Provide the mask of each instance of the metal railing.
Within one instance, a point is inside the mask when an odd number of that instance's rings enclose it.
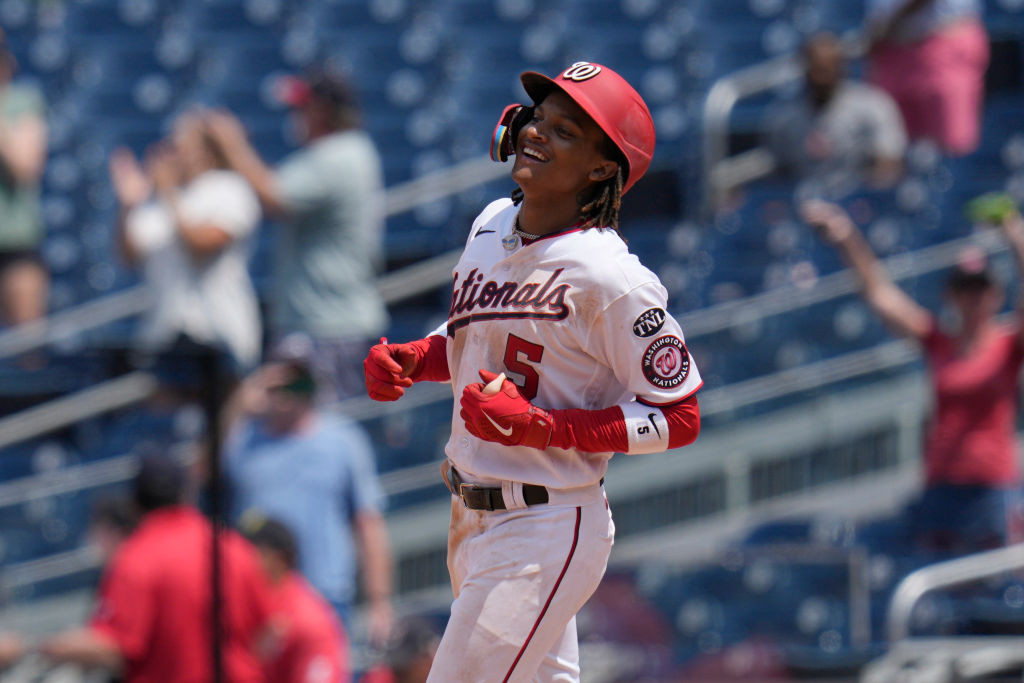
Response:
[[[891,645],[910,637],[910,623],[914,607],[922,597],[931,592],[996,576],[1005,572],[1024,569],[1024,543],[975,554],[927,566],[912,573],[903,579],[895,590],[888,609],[888,638]]]
[[[136,371],[117,378],[105,381],[71,394],[24,410],[0,419],[0,448],[33,438],[71,424],[137,403],[152,395],[158,386],[157,378],[146,372]]]
[[[688,341],[709,334],[728,329],[738,323],[750,323],[805,308],[857,292],[860,286],[856,275],[848,268],[819,278],[810,285],[786,285],[747,297],[676,316]],[[909,252],[888,257],[882,260],[886,271],[896,282],[938,271],[955,264],[963,248],[969,245],[977,247],[992,255],[1007,250],[1005,242],[995,232],[982,232],[971,236],[951,240]]]
[[[801,77],[800,61],[795,56],[784,56],[748,67],[720,79],[712,85],[705,100],[703,113],[704,125],[703,150],[703,179],[705,195],[702,210],[704,216],[709,215],[727,190],[768,174],[774,169],[775,163],[770,153],[760,148],[728,159],[731,113],[739,101],[795,81]]]

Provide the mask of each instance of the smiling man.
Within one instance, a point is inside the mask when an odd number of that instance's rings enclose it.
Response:
[[[620,200],[649,167],[656,142],[652,118],[640,95],[616,72],[597,64],[579,61],[554,78],[527,71],[520,78],[534,105],[507,107],[493,137],[492,154],[499,161],[515,155],[512,177],[517,186],[511,197],[490,203],[475,221],[453,277],[453,298],[447,324],[428,337],[411,343],[374,345],[364,364],[368,394],[378,400],[396,400],[415,381],[450,381],[460,405],[454,415],[443,475],[453,495],[447,559],[456,600],[428,681],[577,681],[580,677],[575,615],[597,587],[605,571],[615,530],[602,483],[612,453],[651,453],[692,443],[700,428],[695,394],[702,384],[677,322],[666,312],[667,292],[654,275],[629,253],[617,230]]]

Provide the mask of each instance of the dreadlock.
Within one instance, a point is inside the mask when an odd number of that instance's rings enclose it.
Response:
[[[618,168],[612,177],[596,185],[591,191],[588,197],[580,197],[580,208],[581,228],[604,227],[610,228],[618,232],[618,219],[621,206],[621,199],[625,176],[623,169],[627,164],[620,151],[606,138],[605,155],[618,164]],[[518,205],[523,199],[523,190],[515,186],[510,195],[514,204]]]
[[[585,229],[593,227],[606,227],[618,231],[618,220],[621,203],[621,198],[624,181],[621,163],[614,176],[599,184],[591,196],[591,200],[580,207],[580,214],[583,221],[581,227]]]

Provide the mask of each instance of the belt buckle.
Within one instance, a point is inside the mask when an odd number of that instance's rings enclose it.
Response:
[[[458,486],[459,496],[462,501],[465,508],[470,509],[476,509],[474,508],[470,508],[466,495],[467,491],[473,492],[479,489],[477,486],[470,484],[460,482]]]
[[[459,496],[462,500],[464,505],[467,509],[477,510],[492,511],[496,509],[489,495],[484,495],[484,505],[473,507],[470,506],[467,498],[467,492],[474,494],[487,493],[491,489],[474,484],[460,483],[459,488]]]

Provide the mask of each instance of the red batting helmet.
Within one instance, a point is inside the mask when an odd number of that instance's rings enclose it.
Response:
[[[523,87],[534,102],[539,103],[555,88],[562,90],[586,112],[608,136],[627,161],[623,194],[627,191],[644,175],[651,163],[655,146],[655,129],[650,111],[640,95],[626,80],[610,68],[592,62],[576,62],[553,79],[537,72],[524,72],[520,77]]]

